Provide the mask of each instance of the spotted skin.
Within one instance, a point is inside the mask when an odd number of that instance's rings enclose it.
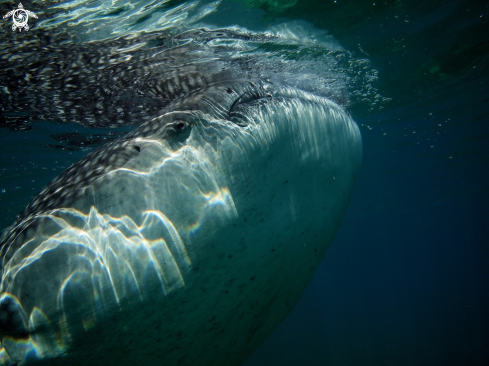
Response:
[[[101,63],[103,94],[94,94],[105,113],[90,101],[83,116],[74,113],[66,122],[113,127],[128,122],[111,116],[109,100],[117,104],[126,93],[160,103],[162,110],[152,110],[129,122],[138,125],[132,132],[95,150],[67,170],[37,195],[13,225],[4,231],[0,240],[0,365],[109,365],[129,366],[143,362],[147,365],[216,366],[239,366],[292,310],[335,236],[361,164],[361,139],[357,125],[339,105],[324,97],[274,81],[253,77],[253,56],[182,65],[182,55],[195,51],[195,61],[210,52],[204,45],[218,37],[232,38],[233,33],[216,33],[206,38],[206,31],[199,30],[175,38],[180,42],[170,49],[150,50],[155,56],[135,70],[127,54],[137,58],[138,48],[117,49],[119,40],[112,44],[118,51],[113,56],[124,63],[109,66],[110,57]],[[73,91],[64,95],[34,78],[9,97],[8,108],[20,107],[34,84],[44,90],[43,98],[56,101],[52,110],[33,99],[30,107],[61,115],[70,110],[61,101],[82,105],[76,94],[88,90],[95,93],[83,79],[78,79]],[[62,67],[52,75],[69,83],[78,63],[71,62],[65,71]],[[178,63],[182,67],[174,71],[170,66]],[[123,83],[137,76],[131,85]],[[107,54],[97,47],[95,53]]]
[[[0,103],[2,114],[0,124],[12,128],[17,127],[27,120],[44,119],[65,123],[76,123],[92,127],[114,127],[126,125],[139,125],[161,114],[166,106],[173,101],[203,90],[214,83],[229,78],[235,78],[238,72],[234,67],[223,67],[222,62],[227,61],[203,63],[202,58],[215,58],[213,50],[204,46],[209,42],[222,38],[248,40],[252,37],[229,31],[209,31],[202,29],[185,32],[176,36],[165,34],[133,38],[125,37],[110,41],[81,44],[70,43],[71,36],[63,34],[42,34],[34,32],[35,37],[27,47],[25,43],[12,38],[6,39],[0,50],[0,70],[3,74]],[[8,112],[27,112],[21,118]]]

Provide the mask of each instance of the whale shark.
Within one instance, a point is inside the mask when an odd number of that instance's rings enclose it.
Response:
[[[0,245],[0,365],[162,365],[241,365],[292,310],[331,244],[341,222],[362,162],[362,143],[358,126],[339,104],[325,96],[286,83],[283,79],[255,77],[242,60],[227,60],[235,66],[224,69],[221,62],[197,63],[188,62],[177,69],[171,67],[177,53],[200,59],[210,56],[197,45],[185,43],[156,52],[153,48],[151,63],[137,62],[121,67],[143,51],[136,48],[117,49],[118,63],[100,62],[105,56],[69,56],[106,73],[83,77],[83,67],[59,68],[39,65],[18,91],[9,88],[9,106],[23,104],[36,87],[47,91],[36,98],[51,98],[53,103],[28,104],[66,121],[99,126],[133,123],[137,126],[125,136],[97,148],[52,181],[31,202],[15,222],[2,233]],[[214,38],[237,38],[219,31]],[[45,67],[55,74],[47,81]],[[92,53],[94,44],[83,46]],[[11,77],[20,69],[11,67]],[[81,96],[86,92],[85,107]]]

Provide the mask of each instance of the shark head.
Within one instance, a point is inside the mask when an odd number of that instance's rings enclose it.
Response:
[[[339,225],[360,166],[361,140],[357,126],[341,107],[327,99],[297,89],[256,80],[227,80],[168,105],[164,114],[142,125],[126,136],[94,151],[55,180],[33,200],[17,223],[5,233],[2,245],[2,275],[0,308],[4,351],[11,360],[71,363],[76,359],[92,364],[120,363],[129,364],[140,358],[142,349],[152,349],[146,356],[155,361],[162,358],[170,364],[183,360],[181,364],[239,365],[282,320],[294,306],[329,246]]]
[[[146,48],[131,38],[102,43],[41,47],[36,57],[41,60],[56,56],[55,61],[9,66],[9,81],[25,73],[16,90],[3,88],[2,108],[9,109],[27,105],[41,116],[55,116],[59,122],[78,123],[93,127],[132,124],[135,130],[93,151],[56,178],[33,199],[13,225],[4,231],[0,240],[0,364],[131,365],[135,363],[189,365],[240,365],[291,311],[334,238],[360,168],[362,149],[359,128],[343,108],[326,95],[301,86],[314,85],[314,81],[291,71],[264,75],[269,65],[255,62],[252,56],[228,52],[231,43],[259,41],[265,45],[270,36],[259,38],[226,31],[196,30],[170,39],[163,37],[143,42]]]

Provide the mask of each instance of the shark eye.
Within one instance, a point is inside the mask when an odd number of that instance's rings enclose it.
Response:
[[[187,129],[188,125],[185,121],[177,121],[175,124],[175,128],[177,132],[183,132]]]

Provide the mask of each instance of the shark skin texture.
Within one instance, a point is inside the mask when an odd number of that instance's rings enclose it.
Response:
[[[0,238],[0,365],[191,365],[240,366],[293,309],[329,247],[340,224],[361,165],[362,143],[358,126],[339,104],[329,98],[287,84],[278,78],[246,77],[247,64],[236,59],[207,63],[189,62],[176,69],[183,55],[212,56],[213,51],[187,41],[188,33],[180,44],[155,52],[150,63],[142,50],[114,42],[111,49],[131,51],[117,51],[118,63],[93,62],[111,59],[90,43],[90,58],[77,57],[77,66],[32,70],[29,79],[20,81],[15,92],[11,87],[4,108],[27,105],[47,116],[59,116],[62,123],[78,123],[97,127],[136,125],[133,131],[94,150],[65,171],[36,196],[12,225],[4,230]],[[75,64],[73,52],[60,50],[35,57],[56,57],[59,65]],[[23,68],[22,64],[9,68],[9,77],[16,78]],[[31,98],[34,89],[44,90],[39,100]],[[217,36],[238,39],[237,35],[220,31]],[[63,93],[60,86],[71,86],[72,91]],[[199,30],[205,40],[213,35]],[[89,95],[83,109],[83,93]],[[99,71],[90,73],[90,64]],[[158,67],[169,68],[167,75]],[[49,72],[52,80],[42,79]]]

